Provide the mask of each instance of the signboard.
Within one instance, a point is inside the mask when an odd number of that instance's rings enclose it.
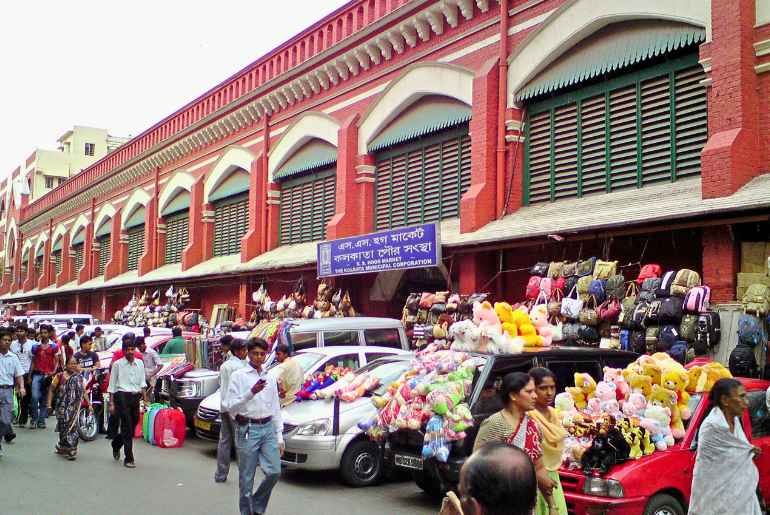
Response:
[[[434,267],[441,263],[441,248],[438,225],[434,224],[425,224],[418,226],[396,229],[319,243],[317,247],[317,269],[319,278],[377,272],[392,270]]]

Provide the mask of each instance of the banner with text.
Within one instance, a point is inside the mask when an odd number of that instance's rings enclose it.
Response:
[[[426,224],[418,226],[396,229],[319,243],[317,247],[317,269],[319,278],[395,270],[438,266],[441,262],[441,248],[439,230],[437,224]]]

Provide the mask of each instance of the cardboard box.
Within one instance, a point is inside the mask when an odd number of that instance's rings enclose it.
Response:
[[[748,273],[767,273],[767,257],[770,250],[770,243],[766,242],[741,242],[741,272]]]

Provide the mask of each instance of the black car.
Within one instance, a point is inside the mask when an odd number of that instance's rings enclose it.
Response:
[[[582,347],[551,347],[553,348],[526,349],[522,354],[508,355],[477,355],[485,360],[485,364],[477,368],[468,402],[475,424],[466,431],[466,439],[452,443],[449,459],[445,464],[432,459],[422,460],[422,450],[424,435],[423,431],[403,430],[388,434],[384,444],[384,456],[386,467],[393,469],[409,470],[418,486],[431,495],[441,495],[458,484],[460,468],[472,451],[476,434],[482,421],[503,407],[497,394],[504,375],[513,372],[527,372],[534,367],[545,367],[553,371],[557,378],[557,391],[563,391],[565,387],[574,385],[574,372],[588,373],[597,381],[603,379],[603,367],[624,368],[639,356],[635,353],[624,351]]]

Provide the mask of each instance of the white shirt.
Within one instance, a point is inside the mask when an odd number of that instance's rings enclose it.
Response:
[[[267,374],[263,367],[262,375],[250,364],[232,373],[225,402],[223,406],[233,417],[240,415],[248,418],[259,419],[271,416],[278,442],[283,444],[283,423],[281,415],[279,394],[276,379]],[[251,388],[260,379],[265,379],[266,383],[264,389],[255,395],[251,392]]]
[[[158,370],[159,365],[161,365],[161,360],[159,355],[157,351],[147,346],[145,350],[142,354],[142,358],[143,364],[145,368],[145,374],[148,381]]]
[[[113,394],[119,392],[137,393],[146,386],[146,381],[143,361],[135,358],[131,363],[125,357],[120,359],[112,365],[108,389],[108,392]]]
[[[236,371],[248,365],[246,361],[239,358],[236,355],[232,354],[226,362],[221,365],[220,370],[220,394],[221,404],[220,411],[225,414],[227,411],[224,407],[226,399],[228,395],[228,391],[232,374]]]
[[[12,352],[9,351],[4,354],[0,353],[0,385],[7,386],[14,386],[16,377],[25,375],[21,364],[17,356]]]
[[[32,346],[38,343],[27,338],[24,343],[20,344],[18,340],[14,340],[10,345],[10,349],[18,358],[21,364],[25,374],[29,373],[30,371],[32,360]]]

